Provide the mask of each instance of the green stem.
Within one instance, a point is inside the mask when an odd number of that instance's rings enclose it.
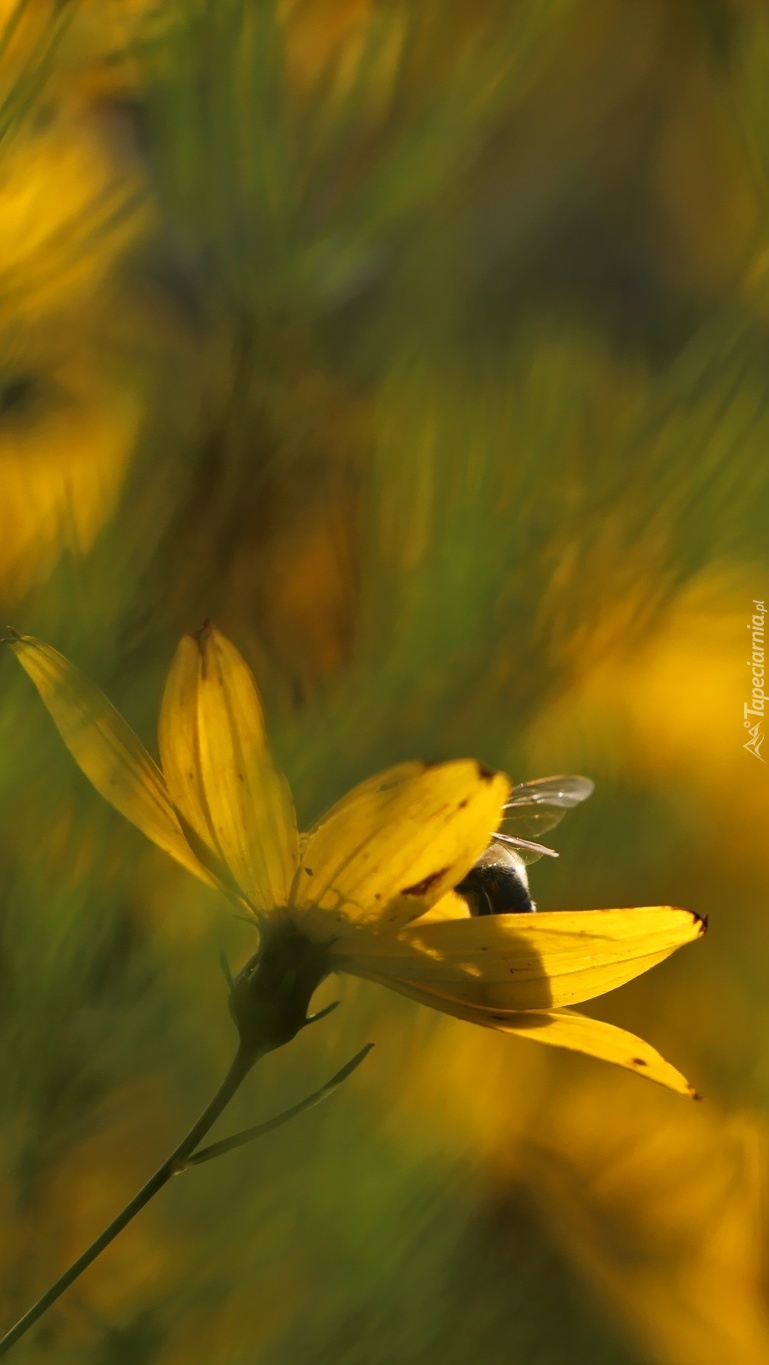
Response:
[[[360,1064],[375,1045],[370,1043],[361,1050],[323,1086],[299,1102],[275,1116],[237,1134],[210,1145],[192,1154],[182,1166],[178,1167],[179,1171],[201,1164],[242,1146],[282,1126],[289,1121],[321,1102],[335,1091]]]
[[[0,1356],[5,1355],[11,1348],[41,1317],[162,1188],[176,1172],[184,1167],[188,1159],[229,1103],[260,1054],[241,1046],[235,1056],[227,1074],[215,1095],[177,1147],[109,1225],[0,1340]]]

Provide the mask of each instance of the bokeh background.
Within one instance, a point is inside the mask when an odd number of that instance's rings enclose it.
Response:
[[[0,52],[0,602],[3,619],[52,642],[102,684],[151,747],[163,677],[179,635],[211,615],[251,659],[304,823],[372,770],[404,758],[474,755],[522,780],[564,770],[591,774],[597,793],[555,836],[562,858],[532,870],[541,909],[675,903],[710,914],[709,938],[588,1009],[651,1040],[705,1095],[699,1106],[596,1062],[474,1029],[359,982],[327,983],[344,1006],[258,1068],[221,1130],[257,1121],[314,1089],[367,1040],[377,1047],[335,1097],[272,1137],[175,1180],[20,1346],[15,1358],[69,1365],[580,1365],[769,1365],[767,1254],[769,768],[743,749],[750,613],[769,590],[769,7],[761,0],[2,0]],[[238,964],[254,946],[250,928],[107,809],[75,769],[20,669],[0,658],[0,1280],[5,1328],[91,1238],[172,1146],[219,1080],[234,1045],[218,954]]]

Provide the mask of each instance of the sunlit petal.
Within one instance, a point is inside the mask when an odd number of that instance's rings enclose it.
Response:
[[[64,742],[78,765],[99,793],[126,818],[155,843],[203,880],[215,885],[215,880],[195,856],[184,837],[162,774],[138,738],[101,691],[62,655],[45,643],[32,637],[23,636],[9,642],[20,663],[34,683]]]
[[[364,780],[347,793],[323,814],[306,832],[305,837],[309,837],[336,819],[341,814],[348,813],[354,804],[362,804],[372,798],[385,792],[393,793],[400,790],[423,772],[426,765],[418,759],[395,765]]]
[[[310,834],[304,848],[296,906],[310,932],[328,932],[332,917],[392,930],[422,914],[460,881],[489,842],[510,787],[505,775],[492,773],[474,761],[462,760],[432,765],[404,764],[353,790]]]
[[[333,943],[333,958],[351,973],[389,981],[396,987],[398,979],[421,982],[443,994],[474,1005],[515,1010],[544,1009],[584,1001],[619,986],[665,959],[678,947],[701,936],[706,924],[691,912],[670,907],[647,907],[622,910],[566,911],[478,917],[409,925],[396,935],[382,936],[353,929]]]
[[[549,1011],[503,1012],[466,1004],[435,994],[420,983],[381,981],[386,985],[419,1002],[463,1020],[534,1041],[578,1052],[612,1063],[665,1086],[690,1098],[698,1098],[697,1093],[687,1080],[647,1042],[620,1028],[567,1009],[557,1009]]]
[[[422,916],[414,924],[424,925],[432,923],[444,923],[450,920],[468,920],[471,916],[467,900],[463,896],[451,891],[446,894]]]
[[[261,705],[253,675],[233,644],[209,625],[195,637],[186,636],[179,645],[169,673],[161,709],[159,735],[161,759],[171,795],[193,838],[226,866],[236,887],[256,910],[285,905],[298,860],[298,838],[292,799],[284,777],[274,765],[267,747]]]

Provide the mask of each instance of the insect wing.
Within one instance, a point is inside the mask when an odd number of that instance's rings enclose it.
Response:
[[[595,788],[593,782],[585,777],[574,775],[563,775],[533,780],[514,787],[505,806],[502,826],[500,831],[501,841],[515,847],[524,862],[530,864],[545,854],[553,856],[552,851],[538,842],[538,837],[556,826],[568,811],[589,797]]]
[[[594,783],[586,777],[573,775],[562,775],[534,780],[514,786],[505,807],[506,810],[514,808],[543,806],[555,809],[567,810],[579,804],[590,796],[594,790]]]
[[[492,837],[494,841],[514,850],[524,864],[528,865],[543,856],[558,858],[558,854],[554,849],[536,842],[517,836],[496,832]]]

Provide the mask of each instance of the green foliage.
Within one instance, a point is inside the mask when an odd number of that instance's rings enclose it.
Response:
[[[119,265],[117,361],[73,333],[64,342],[140,397],[143,432],[95,545],[82,555],[70,546],[27,595],[3,581],[0,595],[18,628],[45,636],[99,682],[150,743],[165,669],[179,634],[211,614],[251,657],[267,698],[276,750],[289,772],[305,824],[370,770],[409,757],[475,754],[524,778],[537,728],[601,666],[628,660],[652,643],[686,590],[711,571],[766,589],[769,420],[764,264],[767,127],[764,20],[754,8],[727,27],[721,6],[641,6],[638,71],[619,39],[627,7],[601,37],[588,0],[373,5],[369,22],[306,67],[293,46],[312,5],[296,5],[291,23],[271,0],[176,0],[134,36],[137,88],[92,113],[95,137],[112,137],[111,116],[126,120],[126,168],[144,177],[153,223]],[[179,1179],[146,1225],[160,1267],[144,1277],[107,1266],[17,1359],[176,1365],[198,1333],[210,1365],[388,1362],[619,1362],[653,1359],[646,1342],[623,1345],[542,1225],[469,1157],[438,1156],[441,1114],[426,1138],[387,1139],[380,1123],[404,1078],[388,1042],[391,1015],[408,1037],[417,1012],[367,992],[270,1063],[241,1103],[239,1122],[256,1122],[316,1087],[373,1033],[379,1046],[341,1094],[275,1138]],[[102,808],[61,749],[30,688],[0,659],[0,980],[2,984],[2,1179],[12,1255],[21,1220],[52,1254],[22,1261],[8,1318],[59,1268],[84,1225],[63,1195],[82,1146],[118,1204],[131,1190],[138,1164],[115,1137],[140,1105],[145,1122],[138,1170],[150,1169],[216,1083],[232,1040],[216,963],[219,947],[245,958],[251,932]],[[544,903],[644,904],[669,897],[723,905],[743,858],[710,829],[708,850],[688,814],[689,790],[671,800],[614,715],[589,715],[556,766],[586,766],[605,786],[560,843],[561,867],[537,870]],[[728,280],[703,266],[684,282],[675,265],[691,244],[655,182],[668,124],[686,103],[692,71],[704,84],[759,225],[735,246]],[[720,1093],[766,1107],[769,1080],[739,1034],[711,1062]],[[0,136],[19,126],[48,72],[63,11],[54,6],[49,35],[2,105]],[[622,207],[624,153],[637,166],[641,220],[620,244],[628,270],[591,272]],[[735,934],[724,946],[723,971],[759,1002],[766,974]],[[751,863],[737,903],[749,926],[762,868]],[[691,1050],[706,1012],[699,1004],[677,1034]],[[664,978],[697,996],[696,963]],[[740,797],[740,781],[729,769],[721,810]],[[639,1009],[657,1010],[652,988],[638,986]],[[741,745],[740,693],[730,722]]]

